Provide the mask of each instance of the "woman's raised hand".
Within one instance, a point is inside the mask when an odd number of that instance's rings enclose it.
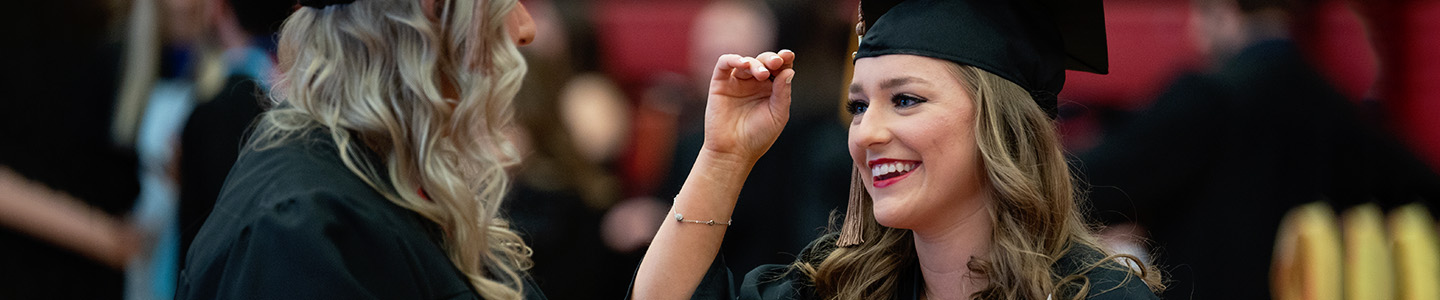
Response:
[[[795,74],[793,67],[795,53],[787,49],[779,52],[766,52],[754,57],[744,57],[732,54],[723,55],[718,60],[711,80],[705,116],[704,151],[753,163],[770,148],[788,121],[791,101],[792,78]]]
[[[753,165],[772,145],[788,121],[791,101],[791,81],[796,72],[792,69],[795,53],[784,49],[778,53],[768,52],[752,57],[725,55],[718,59],[711,79],[705,118],[704,144],[683,186],[677,194],[671,211],[676,218],[668,216],[656,233],[637,272],[632,291],[633,299],[690,299],[718,253],[728,226],[721,224],[695,224],[678,222],[679,215],[696,220],[729,220],[741,189]]]

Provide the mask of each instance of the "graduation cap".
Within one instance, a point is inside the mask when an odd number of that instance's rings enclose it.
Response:
[[[1108,73],[1103,6],[1099,0],[861,0],[861,23],[856,27],[862,38],[855,59],[892,54],[908,54],[936,58],[977,67],[1011,81],[1030,91],[1041,108],[1054,117],[1056,110],[1055,98],[1063,86],[1065,69],[1104,74]]]
[[[855,59],[894,54],[909,54],[947,60],[958,64],[974,66],[1004,78],[1028,90],[1036,103],[1053,118],[1057,112],[1057,97],[1064,84],[1064,70],[1068,69],[1103,74],[1109,73],[1104,26],[1104,14],[1101,0],[861,0],[861,22],[856,29],[861,38]],[[859,215],[869,213],[859,198],[864,196],[852,194],[837,246],[846,247],[863,243]]]

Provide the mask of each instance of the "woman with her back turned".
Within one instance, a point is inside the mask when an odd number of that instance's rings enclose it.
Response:
[[[185,259],[176,298],[191,299],[544,299],[525,276],[530,250],[497,212],[509,181],[504,170],[518,158],[500,131],[510,122],[511,104],[526,68],[517,48],[534,39],[535,29],[528,13],[516,0],[306,0],[285,22],[280,34],[278,68],[282,73],[272,92],[278,107],[262,115],[229,176],[216,204]]]

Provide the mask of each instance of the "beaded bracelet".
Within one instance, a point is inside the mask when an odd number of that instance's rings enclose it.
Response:
[[[720,225],[731,226],[733,223],[733,219],[729,221],[721,223],[714,220],[703,221],[693,220],[686,220],[681,213],[677,212],[674,215],[675,220],[678,222],[685,222],[699,224],[710,225],[708,226]]]

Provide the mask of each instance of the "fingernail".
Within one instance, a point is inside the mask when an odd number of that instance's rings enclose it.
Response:
[[[792,81],[794,77],[794,75],[790,75],[792,76],[787,77],[785,81],[788,84],[790,84]]]

